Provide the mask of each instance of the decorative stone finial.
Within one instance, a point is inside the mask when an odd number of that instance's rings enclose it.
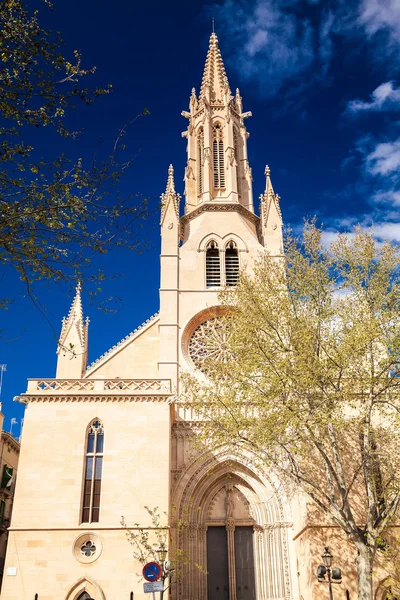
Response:
[[[270,167],[267,165],[266,164],[265,171],[265,176],[268,177],[270,176],[271,170],[270,172]]]
[[[161,223],[163,221],[169,202],[173,202],[174,207],[177,219],[179,219],[179,207],[180,195],[176,193],[175,189],[174,176],[174,169],[171,163],[168,169],[168,177],[167,182],[166,189],[165,193],[161,195],[162,204],[161,209]]]
[[[174,175],[174,169],[172,164],[171,163],[168,169],[168,176],[166,190],[166,195],[170,192],[175,192]]]
[[[211,34],[209,42],[210,47],[212,46],[217,47],[218,45],[218,38],[214,31]]]

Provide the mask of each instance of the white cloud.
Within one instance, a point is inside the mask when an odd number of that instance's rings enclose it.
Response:
[[[264,96],[275,96],[287,82],[303,85],[304,82],[321,75],[321,69],[312,69],[316,62],[325,65],[330,62],[331,52],[329,37],[329,29],[332,24],[332,18],[324,18],[318,26],[313,25],[309,17],[299,17],[300,0],[244,0],[240,3],[234,0],[223,0],[221,5],[213,4],[212,12],[218,14],[218,21],[225,34],[224,42],[231,51],[232,63],[241,76],[256,83]],[[310,11],[319,12],[318,0],[308,0]]]
[[[392,64],[398,61],[400,41],[400,0],[335,0],[330,3],[312,0],[211,0],[212,4],[208,6],[209,13],[217,17],[218,29],[224,36],[224,46],[230,50],[232,64],[240,76],[255,82],[264,96],[275,96],[286,86],[291,93],[301,94],[305,87],[325,80],[335,52],[338,37],[346,43],[355,41],[360,48],[368,44],[370,60],[380,63],[390,56]],[[392,86],[390,81],[376,89],[370,103],[355,99],[351,105],[351,110],[378,110],[381,102],[398,103],[397,91]],[[381,99],[384,94],[391,94],[391,99]]]
[[[380,191],[374,194],[372,199],[375,204],[388,204],[394,206],[400,206],[400,191],[394,189],[390,189],[385,191]]]
[[[377,239],[384,240],[400,242],[400,226],[399,222],[387,222],[383,223],[377,223],[372,226],[372,230],[374,235]]]
[[[358,15],[358,22],[364,29],[367,35],[371,37],[380,32],[383,32],[387,34],[390,45],[396,45],[400,43],[400,4],[399,0],[361,0]],[[385,49],[381,45],[381,50]]]
[[[378,143],[372,152],[367,155],[365,159],[365,168],[368,173],[372,175],[376,175],[385,176],[399,173],[400,165],[400,137],[396,140],[391,142]]]
[[[400,110],[400,88],[395,88],[391,80],[380,85],[372,92],[370,101],[366,102],[358,99],[350,101],[347,106],[347,111],[351,113],[355,113],[363,111],[373,111],[396,110]]]

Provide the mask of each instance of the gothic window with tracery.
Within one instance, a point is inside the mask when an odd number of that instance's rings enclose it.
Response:
[[[236,164],[236,171],[237,191],[239,196],[241,195],[241,191],[240,170],[240,162],[239,141],[239,135],[236,129],[234,129],[234,153]]]
[[[225,251],[225,280],[226,286],[236,286],[237,284],[239,273],[239,259],[238,250],[235,242],[231,241],[227,244]]]
[[[85,471],[84,488],[82,510],[82,523],[99,522],[100,499],[104,443],[104,429],[100,419],[95,419],[91,423],[87,433],[85,464]]]
[[[203,173],[204,151],[204,131],[201,127],[198,132],[197,141],[197,176],[198,190],[198,194],[203,194]]]
[[[207,246],[206,253],[206,287],[219,287],[221,283],[220,252],[218,246],[215,241],[210,241]]]
[[[214,183],[214,189],[220,189],[225,188],[224,152],[223,133],[223,128],[221,124],[217,123],[213,130],[213,161]]]

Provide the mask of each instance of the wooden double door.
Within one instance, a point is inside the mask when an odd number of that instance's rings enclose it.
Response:
[[[254,532],[252,526],[209,526],[207,530],[207,574],[208,600],[256,600],[255,573],[254,548],[253,536]]]

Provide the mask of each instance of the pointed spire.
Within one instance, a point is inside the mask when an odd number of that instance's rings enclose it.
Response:
[[[282,216],[280,206],[280,196],[274,192],[271,179],[271,172],[268,164],[265,169],[266,182],[265,191],[260,197],[260,206],[261,232],[264,246],[268,248],[273,254],[280,254],[282,251]]]
[[[76,287],[75,296],[73,300],[67,317],[62,318],[62,326],[57,351],[58,356],[57,377],[66,378],[80,378],[84,371],[86,365],[87,353],[88,333],[89,319],[84,320],[81,294],[82,286],[80,280]]]
[[[269,218],[272,204],[274,205],[277,214],[280,220],[282,220],[282,216],[280,206],[280,196],[274,192],[274,191],[271,179],[271,171],[268,165],[265,168],[266,185],[264,193],[260,197],[260,214],[262,222],[266,226]]]
[[[84,326],[83,311],[81,295],[82,286],[79,280],[75,292],[75,296],[73,300],[67,317],[63,317],[62,324],[62,329],[60,337],[60,343],[62,343],[61,340],[66,333],[72,323],[75,323],[78,331],[79,336],[82,341],[84,340]]]
[[[165,193],[161,195],[162,204],[161,211],[161,224],[163,221],[168,207],[171,201],[172,202],[177,219],[179,219],[179,203],[181,196],[176,193],[174,179],[174,169],[171,163],[168,170],[168,177],[167,182],[166,189]]]
[[[218,46],[218,39],[215,33],[212,32],[209,43],[209,48],[207,54],[203,77],[200,92],[200,98],[207,96],[207,90],[209,90],[210,96],[206,99],[212,102],[218,101],[222,101],[225,92],[226,93],[230,94],[230,89],[223,62],[222,56]]]

